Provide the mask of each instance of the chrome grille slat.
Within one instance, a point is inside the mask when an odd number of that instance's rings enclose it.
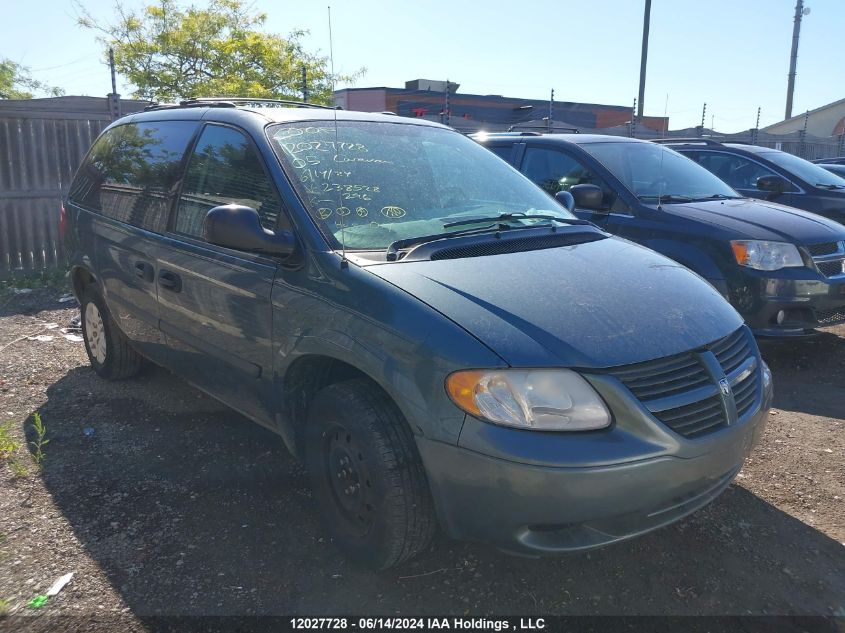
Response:
[[[714,375],[713,356],[731,386],[738,417],[747,415],[758,400],[760,370],[747,327],[743,326],[731,334],[705,347],[711,356],[700,350],[610,370],[613,376],[620,380],[653,416],[675,432],[687,438],[697,438],[727,426],[726,409]]]

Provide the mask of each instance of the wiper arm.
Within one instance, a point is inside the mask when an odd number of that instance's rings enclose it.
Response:
[[[589,221],[576,218],[568,218],[546,214],[528,215],[522,212],[517,212],[513,213],[503,213],[496,216],[489,216],[479,217],[445,223],[443,224],[444,228],[448,228],[483,223],[500,222],[506,222],[510,220],[514,220],[535,219],[540,220],[555,221],[566,224],[577,225],[591,224]]]
[[[658,204],[665,202],[669,203],[678,202],[690,202],[694,201],[694,198],[688,196],[667,194],[663,194],[658,196],[659,195],[638,196],[638,198],[642,200],[649,199],[655,199]]]

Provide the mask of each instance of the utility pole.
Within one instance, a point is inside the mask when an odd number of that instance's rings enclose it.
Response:
[[[639,106],[638,113],[638,118],[642,119],[644,111],[644,94],[645,88],[648,45],[650,22],[651,0],[645,0],[644,17],[642,41],[641,60],[639,84],[638,101]]]
[[[550,134],[553,130],[553,113],[554,93],[554,89],[551,89],[551,93],[549,105],[548,126],[548,131]]]
[[[111,86],[112,90],[108,97],[108,103],[110,115],[113,121],[114,120],[121,117],[121,109],[120,96],[117,92],[116,87],[116,75],[114,59],[113,48],[109,47],[109,62],[111,78]]]
[[[796,72],[797,57],[802,16],[809,13],[809,8],[805,10],[803,4],[804,0],[797,0],[795,9],[794,22],[788,81],[785,115],[785,120],[792,117],[793,98]]]
[[[705,123],[706,111],[707,103],[706,105],[706,101],[703,105],[701,123],[699,127],[698,126],[699,132],[699,136],[703,136],[704,127]]]
[[[307,103],[308,101],[307,74],[307,70],[305,65],[303,64],[301,68],[301,89],[303,96],[303,102]]]

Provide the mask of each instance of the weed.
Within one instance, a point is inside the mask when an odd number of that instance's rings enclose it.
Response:
[[[29,443],[33,449],[33,458],[39,471],[43,470],[43,463],[45,456],[42,448],[50,441],[46,437],[46,428],[44,425],[39,412],[34,412],[32,416],[33,420],[32,424],[35,434],[35,439]]]
[[[11,458],[13,459],[9,459],[8,464],[13,474],[13,478],[26,478],[29,474],[29,470],[24,462],[15,458]]]
[[[47,287],[62,289],[68,289],[68,282],[66,277],[67,269],[52,269],[24,275],[19,275],[6,279],[0,280],[0,289],[29,288],[33,289]]]
[[[0,425],[0,459],[4,459],[7,458],[19,448],[20,444],[11,435],[12,422],[7,422],[7,423]]]
[[[0,599],[0,616],[4,616],[8,614],[10,610],[10,603],[6,600],[4,600]]]

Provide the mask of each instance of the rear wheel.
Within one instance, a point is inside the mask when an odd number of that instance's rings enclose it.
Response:
[[[306,431],[306,461],[312,486],[326,531],[350,558],[372,567],[384,569],[410,558],[429,545],[435,529],[436,521],[426,477],[409,427],[394,403],[381,390],[362,380],[351,380],[329,386],[318,393],[310,407]]]
[[[83,293],[81,299],[81,323],[84,342],[90,363],[98,375],[109,380],[117,380],[129,378],[137,374],[143,364],[143,359],[131,346],[128,340],[115,323],[107,309],[102,297],[94,286],[89,286]]]

